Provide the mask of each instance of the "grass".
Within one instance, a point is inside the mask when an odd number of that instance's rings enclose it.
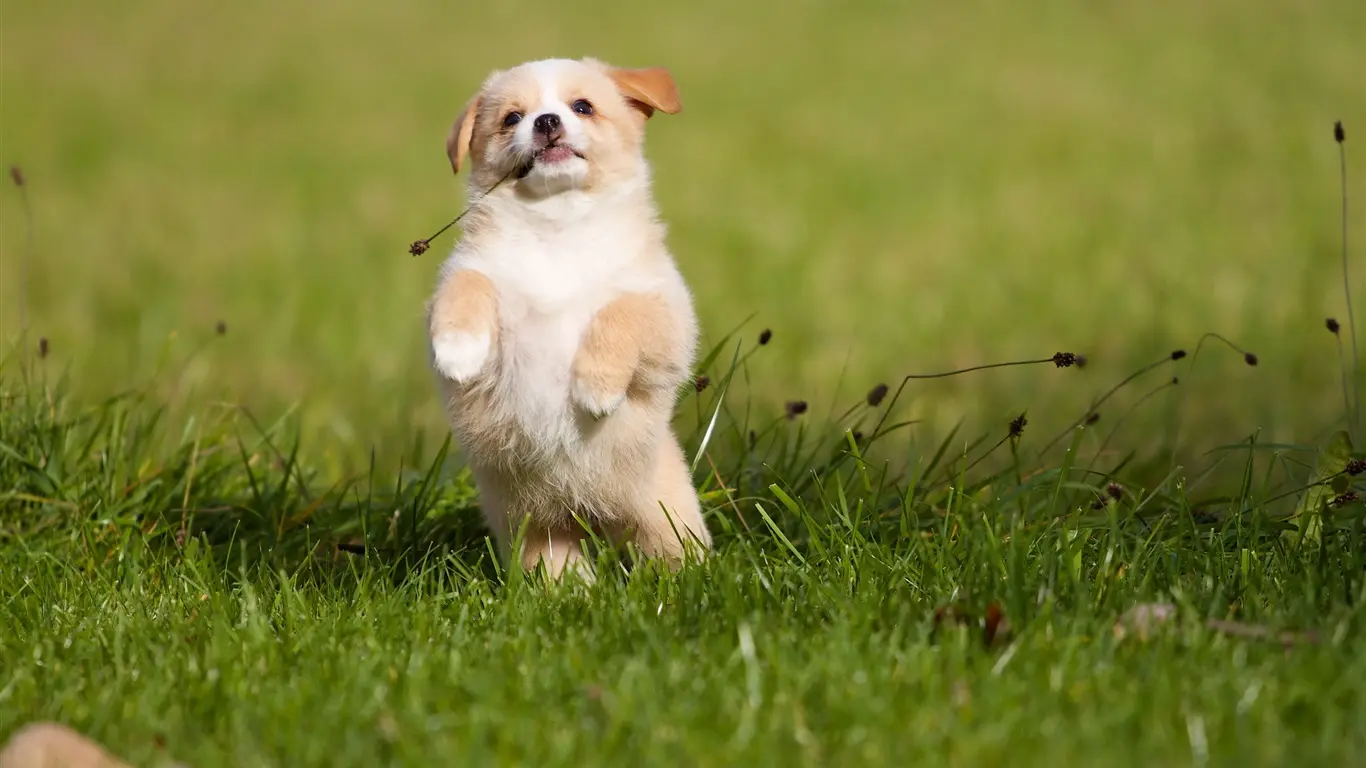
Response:
[[[169,754],[192,765],[571,764],[905,763],[1220,764],[1342,764],[1361,759],[1366,680],[1360,610],[1366,561],[1360,504],[1344,507],[1309,541],[1284,521],[1288,498],[1266,485],[1268,462],[1247,451],[1242,492],[1229,500],[1193,499],[1181,478],[1160,488],[1107,488],[1108,480],[1079,471],[1075,440],[1064,463],[1021,479],[1012,471],[962,484],[926,460],[914,483],[895,489],[870,466],[809,461],[813,448],[839,455],[829,440],[804,440],[786,419],[762,457],[735,450],[717,472],[735,485],[711,517],[719,554],[676,575],[601,553],[599,583],[590,589],[547,586],[537,575],[504,570],[488,553],[467,482],[434,482],[442,462],[326,486],[301,464],[289,430],[240,423],[192,424],[169,450],[151,439],[169,432],[155,404],[130,398],[82,409],[36,388],[14,393],[3,421],[4,485],[13,489],[5,518],[0,734],[35,716],[69,721],[143,765]],[[1134,605],[1175,604],[1181,618],[1144,636],[1122,618]],[[1207,620],[1233,618],[1244,631],[1305,630],[1314,634],[1283,644],[1232,634]],[[819,479],[803,488],[799,464],[814,467]],[[1009,628],[985,617],[1003,611]]]
[[[0,740],[33,718],[67,722],[139,765],[610,764],[1355,764],[1366,751],[1366,656],[1359,607],[1366,581],[1359,417],[1360,375],[1344,288],[1361,297],[1358,214],[1343,208],[1332,121],[1366,127],[1358,75],[1366,7],[1343,0],[1265,3],[1254,16],[1230,2],[1104,8],[1072,3],[652,6],[595,0],[590,8],[520,3],[449,7],[245,2],[194,10],[162,0],[103,6],[4,0],[1,145],[25,173],[25,193],[0,200],[0,486]],[[705,327],[709,387],[681,396],[678,420],[717,544],[715,556],[673,575],[605,551],[597,585],[554,587],[496,561],[479,522],[477,497],[446,434],[426,365],[420,308],[449,235],[416,260],[405,249],[455,214],[462,202],[438,147],[451,118],[487,69],[550,52],[670,66],[680,79],[686,112],[650,125],[658,195]],[[904,376],[1017,360],[1035,362],[901,384]],[[1161,605],[1176,617],[1144,629],[1130,612]],[[1086,366],[1055,367],[1056,352],[1084,355]],[[1257,355],[1252,367],[1210,331]]]
[[[768,326],[784,353],[767,356],[743,392],[770,406],[798,397],[824,406],[905,374],[1071,350],[1091,356],[1089,372],[1042,387],[1026,372],[921,383],[904,403],[938,437],[964,418],[971,433],[993,429],[1027,406],[1036,424],[1061,429],[1076,404],[1143,362],[1217,330],[1261,355],[1261,371],[1213,361],[1182,381],[1210,444],[1259,429],[1271,440],[1319,435],[1340,417],[1333,402],[1299,393],[1336,390],[1332,339],[1314,331],[1341,308],[1333,120],[1366,127],[1358,73],[1366,10],[1353,0],[1263,3],[1256,17],[1231,0],[1104,7],[1078,2],[867,3],[854,7],[706,2],[668,7],[602,0],[585,7],[523,1],[452,9],[432,0],[381,8],[372,3],[251,0],[209,10],[156,0],[92,8],[69,0],[4,0],[1,145],[29,175],[37,233],[30,296],[34,326],[83,397],[141,387],[159,361],[198,349],[221,319],[230,331],[186,366],[179,394],[197,404],[227,399],[270,418],[297,406],[312,437],[305,449],[363,468],[372,449],[395,454],[420,431],[438,442],[443,423],[426,371],[421,312],[450,233],[417,260],[406,251],[462,208],[461,180],[452,179],[442,144],[452,118],[490,68],[553,53],[668,65],[678,77],[686,111],[652,123],[649,142],[660,203],[710,343],[751,317],[749,334]],[[0,327],[17,336],[22,214],[9,194],[0,201]],[[1170,444],[1170,393],[1125,435],[1128,444]],[[1353,292],[1366,296],[1365,270],[1355,271]]]

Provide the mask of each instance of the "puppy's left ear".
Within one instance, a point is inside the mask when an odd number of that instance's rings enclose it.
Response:
[[[628,101],[648,119],[656,110],[669,114],[676,114],[681,111],[682,105],[676,84],[670,72],[665,67],[651,67],[647,68],[612,68],[607,73]]]
[[[482,101],[482,94],[478,94],[468,103],[462,113],[454,122],[451,128],[446,141],[446,149],[453,173],[458,174],[465,158],[470,149],[476,116]]]

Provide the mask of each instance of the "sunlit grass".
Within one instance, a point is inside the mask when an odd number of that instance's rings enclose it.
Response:
[[[134,396],[83,407],[58,390],[35,384],[4,390],[0,518],[0,627],[0,737],[36,717],[69,723],[137,762],[169,755],[193,765],[557,764],[837,763],[1192,764],[1215,762],[1341,764],[1360,759],[1365,672],[1358,613],[1366,565],[1360,504],[1334,504],[1318,538],[1306,538],[1289,515],[1305,492],[1312,452],[1291,448],[1235,449],[1246,483],[1227,494],[1182,474],[1148,487],[1091,466],[1084,431],[1069,438],[1058,464],[1042,464],[1027,447],[1028,423],[998,451],[1011,458],[996,471],[978,469],[985,441],[960,456],[946,443],[916,456],[904,476],[860,460],[890,400],[857,404],[839,429],[807,429],[801,417],[756,425],[752,439],[742,418],[721,417],[698,473],[717,553],[674,576],[605,551],[594,587],[558,586],[500,565],[488,546],[467,476],[443,476],[444,451],[412,462],[381,456],[364,476],[336,477],[303,460],[295,423],[259,424],[240,412],[172,420],[155,400]],[[1128,610],[1155,603],[1172,605],[1176,618],[1147,628],[1125,623]],[[697,401],[708,414],[732,373],[722,366]],[[1335,485],[1327,501],[1357,478],[1318,460]],[[706,421],[686,436],[697,451]]]
[[[38,227],[30,292],[35,332],[51,339],[54,365],[70,365],[75,387],[97,396],[140,384],[168,344],[184,353],[225,320],[232,331],[186,371],[186,391],[247,404],[272,417],[296,403],[324,447],[361,464],[371,448],[398,449],[419,429],[438,439],[444,427],[426,366],[421,310],[449,235],[419,260],[405,250],[459,210],[462,192],[441,151],[447,125],[487,70],[536,56],[592,54],[623,63],[665,63],[679,78],[686,111],[652,122],[649,150],[674,249],[697,298],[705,334],[714,341],[752,315],[749,333],[771,327],[783,353],[767,357],[754,396],[773,406],[795,397],[825,403],[903,374],[1072,350],[1092,356],[1090,374],[1043,388],[1015,373],[918,385],[907,413],[941,436],[960,419],[987,430],[1027,406],[1038,423],[1062,428],[1074,407],[1141,362],[1218,330],[1262,355],[1260,371],[1213,363],[1183,383],[1201,403],[1192,440],[1208,445],[1258,429],[1279,440],[1319,436],[1337,415],[1329,400],[1298,394],[1337,386],[1323,316],[1342,313],[1337,267],[1337,169],[1330,124],[1366,125],[1358,81],[1366,12],[1358,2],[1272,3],[1251,14],[1234,2],[1101,9],[1087,4],[909,3],[781,8],[762,4],[483,4],[454,11],[440,3],[240,3],[207,9],[154,0],[112,6],[6,0],[3,155],[28,171]],[[24,234],[15,197],[0,199],[0,320],[9,339],[17,333],[17,272]],[[1162,421],[1144,418],[1129,439],[1159,441]]]

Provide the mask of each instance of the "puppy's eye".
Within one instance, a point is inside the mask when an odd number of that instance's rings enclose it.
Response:
[[[579,99],[572,103],[572,109],[576,114],[587,117],[594,115],[594,109],[590,102],[584,99]]]
[[[523,116],[520,112],[515,111],[507,113],[503,121],[503,127],[512,127],[521,121]]]

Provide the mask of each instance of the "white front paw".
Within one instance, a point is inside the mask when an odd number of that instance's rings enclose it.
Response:
[[[474,334],[466,332],[446,332],[435,338],[432,343],[434,365],[441,375],[457,383],[466,383],[478,374],[486,364],[490,356],[491,350],[490,338],[488,334]]]
[[[625,390],[618,392],[608,392],[589,385],[586,379],[574,376],[571,386],[571,394],[575,402],[596,419],[601,419],[613,413],[625,402],[627,395]]]

